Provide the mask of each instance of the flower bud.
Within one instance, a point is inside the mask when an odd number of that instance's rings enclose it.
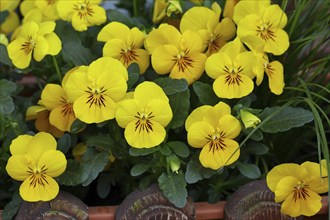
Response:
[[[172,171],[173,172],[179,173],[178,172],[179,168],[180,170],[180,165],[181,163],[179,159],[176,155],[173,154],[167,157],[167,163],[170,167]]]
[[[241,119],[243,123],[245,128],[250,128],[250,127],[254,128],[262,121],[259,118],[250,112],[246,110],[242,110],[244,109],[240,110],[240,113]]]

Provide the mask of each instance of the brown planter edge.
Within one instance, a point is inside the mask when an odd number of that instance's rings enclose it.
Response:
[[[219,201],[219,202],[212,204],[205,202],[198,202],[194,203],[194,205],[196,216],[196,220],[205,220],[224,219],[224,206],[226,203],[226,201]],[[114,220],[115,215],[115,211],[118,206],[96,206],[94,207],[89,207],[88,210],[89,216],[89,220]],[[328,196],[322,196],[322,207],[320,211],[318,212],[316,216],[308,217],[304,218],[307,219],[317,219],[318,215],[321,215],[326,216],[326,214],[330,212],[329,211]]]

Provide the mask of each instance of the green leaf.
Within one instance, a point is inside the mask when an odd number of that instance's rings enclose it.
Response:
[[[247,151],[251,154],[258,155],[263,155],[267,153],[268,153],[269,149],[266,145],[260,142],[252,141],[248,143],[242,150],[246,150]]]
[[[185,206],[188,193],[187,192],[186,186],[186,182],[182,173],[177,174],[173,172],[169,174],[163,173],[162,174],[158,179],[159,186],[163,193],[166,198],[177,207],[182,208]]]
[[[183,157],[188,157],[190,152],[188,147],[185,143],[178,141],[170,141],[172,142],[168,142],[163,145],[166,146],[172,150],[176,155]]]
[[[0,81],[0,85],[1,91],[0,96],[6,96],[10,95],[16,91],[17,87],[17,85],[13,82],[5,79],[1,79]]]
[[[162,155],[167,156],[168,156],[172,153],[168,146],[166,145],[161,145],[160,149],[159,147],[159,151],[160,151]]]
[[[190,97],[190,93],[189,90],[185,90],[185,91],[180,92],[169,96],[171,108],[173,113],[173,117],[169,125],[168,126],[173,129],[183,126],[186,119],[187,118],[190,106],[190,100],[189,102]]]
[[[133,28],[134,24],[133,20],[131,18],[117,10],[110,9],[106,11],[107,17],[109,20],[110,21],[116,21],[124,24],[131,28]]]
[[[1,79],[0,82],[1,93],[0,94],[0,113],[4,114],[8,114],[14,111],[15,109],[15,105],[11,96],[16,90],[17,88],[16,84],[12,82],[5,79]]]
[[[252,135],[250,138],[255,141],[259,141],[263,140],[263,134],[260,130],[256,130]],[[254,128],[248,128],[243,130],[244,134],[248,135],[253,129]]]
[[[19,209],[22,202],[22,200],[20,196],[19,195],[18,191],[15,191],[10,202],[6,204],[3,210],[2,216],[1,215],[0,218],[2,217],[2,219],[5,220],[9,220],[14,219],[14,217],[17,213]]]
[[[168,77],[164,78],[159,78],[154,80],[154,82],[160,86],[164,91],[166,95],[173,95],[173,94],[185,91],[188,89],[188,85],[186,80],[182,79],[172,79]]]
[[[264,132],[269,133],[274,133],[286,131],[291,129],[291,128],[303,126],[303,125],[312,121],[313,119],[313,114],[309,111],[299,107],[286,107],[278,114],[273,117],[268,121],[262,125],[260,129]],[[261,121],[265,120],[265,119],[275,111],[277,111],[280,107],[276,106],[275,107],[267,108],[264,110],[260,116]]]
[[[261,173],[259,167],[253,164],[239,163],[238,162],[237,166],[240,172],[245,176],[251,179],[256,179],[260,177]]]
[[[138,149],[140,148],[135,148],[131,147],[129,150],[129,154],[132,156],[143,156],[154,153],[155,152],[160,148],[155,147],[151,148],[144,148]]]
[[[198,182],[198,181],[206,178],[210,178],[214,173],[215,175],[215,171],[206,168],[202,166],[198,159],[198,158],[188,161],[187,168],[185,175],[185,181],[186,179],[187,183],[192,184]]]
[[[132,168],[130,172],[131,175],[134,176],[138,176],[142,174],[147,171],[150,167],[150,165],[148,164],[135,164]]]
[[[1,11],[0,14],[0,24],[4,22],[9,14],[9,11],[5,10],[6,11]]]
[[[65,154],[67,153],[70,147],[71,143],[71,137],[70,135],[66,133],[67,134],[65,134],[59,138],[59,139],[57,143],[57,150],[59,150]]]
[[[72,124],[70,128],[70,132],[74,134],[79,132],[85,129],[87,125],[87,124],[83,122],[78,119],[76,119]]]
[[[87,174],[87,178],[83,183],[82,185],[85,186],[89,185],[94,179],[96,179],[100,172],[102,172],[104,168],[109,162],[109,153],[104,151],[98,152],[94,151],[94,149],[88,147],[82,159],[83,167],[83,172]]]
[[[192,86],[201,104],[208,105],[214,105],[218,103],[219,101],[219,99],[215,94],[210,84],[205,83],[197,81],[192,85]]]
[[[138,80],[140,75],[140,71],[139,67],[137,63],[132,63],[128,68],[128,80],[127,85],[128,83],[128,89],[131,89]]]
[[[1,56],[0,62],[4,64],[9,66],[13,66],[12,62],[8,55],[7,47],[5,45],[1,44],[0,45],[0,58]]]
[[[111,190],[111,183],[113,179],[112,180],[111,175],[107,174],[105,175],[101,175],[97,180],[97,188],[96,186],[98,196],[102,199],[106,198],[109,194]]]
[[[63,55],[65,58],[65,60],[71,60],[75,66],[86,65],[88,65],[97,58],[92,54],[90,50],[83,46],[82,45],[81,43],[74,41],[65,41],[63,42],[62,51]]]
[[[98,147],[107,151],[111,150],[111,149],[115,144],[115,142],[111,136],[106,134],[102,134],[104,135],[98,135],[87,138],[89,139],[86,141],[86,145],[89,146],[94,147],[92,146]]]
[[[57,182],[62,185],[71,186],[75,186],[80,184],[86,180],[88,176],[88,173],[84,172],[84,170],[82,164],[78,161],[72,159],[68,159],[67,162],[67,166],[65,172],[56,178]]]

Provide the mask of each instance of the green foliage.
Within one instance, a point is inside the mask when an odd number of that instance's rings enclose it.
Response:
[[[173,129],[183,126],[185,121],[187,116],[188,116],[188,112],[190,107],[190,102],[189,100],[190,94],[189,90],[184,90],[186,91],[179,92],[169,96],[171,108],[172,108],[173,116],[173,117],[169,125],[167,126]]]
[[[182,173],[177,174],[173,172],[169,174],[163,173],[162,174],[158,179],[159,186],[162,191],[167,199],[177,207],[181,208],[185,206],[186,202],[187,196],[186,182]]]
[[[272,133],[274,133],[286,131],[291,129],[295,127],[299,127],[302,126],[307,123],[311,122],[313,119],[313,114],[309,111],[302,108],[292,107],[287,107],[283,109],[277,114],[260,127],[263,132]],[[265,109],[260,116],[261,121],[262,120],[268,117],[272,114],[280,109],[281,108],[277,106],[273,106],[275,107],[265,108]]]
[[[198,160],[198,158],[193,158],[188,162],[187,167],[187,169],[185,175],[185,181],[186,179],[187,183],[192,184],[197,182],[203,179],[208,178],[215,174],[215,171],[208,169],[202,166]]]
[[[14,111],[15,107],[15,105],[12,98],[13,93],[15,92],[17,88],[16,84],[12,82],[5,79],[1,79],[0,82],[1,93],[0,94],[0,114],[8,114]]]
[[[81,162],[72,159],[68,159],[67,164],[67,166],[65,172],[55,179],[59,182],[57,183],[68,186],[74,186],[78,185],[82,183],[88,178],[88,174],[85,170]]]
[[[261,173],[258,167],[254,164],[246,163],[242,163],[238,162],[237,165],[239,171],[245,176],[251,179],[258,179],[260,177]]]
[[[218,103],[219,101],[219,99],[215,94],[212,88],[209,84],[197,81],[193,84],[193,88],[201,104],[208,105],[214,105]]]

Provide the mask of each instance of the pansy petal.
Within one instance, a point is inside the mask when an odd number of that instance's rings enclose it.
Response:
[[[193,123],[189,128],[187,136],[188,142],[192,147],[199,148],[203,147],[206,144],[210,141],[209,139],[215,132],[215,128],[214,128],[209,124],[206,122],[202,121],[198,121],[198,122]]]
[[[208,76],[209,76],[214,79],[216,79],[221,75],[225,74],[225,66],[232,66],[233,62],[227,54],[220,52],[213,54],[207,58],[206,62],[205,63],[205,70]]]
[[[125,79],[123,75],[117,72],[113,72],[112,74],[104,73],[97,79],[98,83],[103,86],[106,91],[105,90],[104,94],[111,98],[114,102],[116,102],[122,99],[126,93],[127,89],[127,84]]]
[[[47,53],[51,55],[56,55],[60,52],[62,48],[62,44],[60,38],[54,33],[50,33],[44,36],[47,42],[48,42],[49,48],[48,46],[48,51]]]
[[[157,99],[153,99],[148,103],[147,108],[150,111],[154,117],[153,116],[152,120],[157,122],[163,126],[167,126],[171,120],[173,116],[172,110],[170,105],[168,101],[167,100]]]
[[[37,37],[36,41],[36,45],[33,51],[33,58],[37,61],[41,61],[47,54],[49,49],[49,45],[47,41],[44,37]]]
[[[44,175],[44,179],[42,181],[35,183],[37,184],[31,184],[31,180],[30,179],[26,179],[21,185],[19,191],[21,196],[23,200],[30,202],[45,201],[49,201],[55,198],[57,195],[59,191],[59,187],[57,183],[53,178],[48,176],[49,175]],[[40,185],[40,182],[44,183]]]
[[[44,105],[45,106],[46,106],[48,110],[52,110],[53,109],[57,106],[62,104],[63,99],[67,98],[66,97],[64,90],[60,85],[56,84],[47,84],[44,88],[41,95],[41,99]]]
[[[150,64],[150,56],[147,52],[146,50],[142,49],[136,49],[134,50],[137,56],[136,61],[137,65],[138,64],[140,71],[141,75],[142,74],[146,71]]]
[[[60,151],[56,150],[50,150],[46,152],[45,152],[40,158],[38,162],[37,167],[42,170],[46,170],[44,171],[48,176],[52,177],[56,177],[60,175],[64,172],[66,168],[67,162],[65,155]]]
[[[239,1],[235,6],[233,16],[233,20],[234,20],[236,24],[240,24],[240,21],[246,16],[250,14],[263,14],[265,10],[270,4],[270,0],[259,0],[257,1]]]
[[[109,96],[105,95],[102,96],[102,101],[97,97],[90,98],[91,94],[85,94],[80,97],[74,102],[73,109],[77,118],[82,121],[88,124],[95,123],[100,123],[107,120],[113,119],[115,115],[115,113],[117,106],[116,104]]]
[[[241,130],[241,126],[239,120],[233,116],[227,114],[220,118],[218,128],[219,131],[222,131],[224,136],[223,137],[227,138],[232,139],[236,138],[239,134]]]
[[[41,22],[39,25],[39,30],[38,35],[44,36],[45,35],[51,33],[55,30],[56,23],[52,21],[44,21],[46,22]]]
[[[126,36],[127,38],[127,45],[132,48],[139,48],[143,46],[146,35],[141,31],[138,28],[134,27],[130,30],[130,31],[128,35]]]
[[[51,124],[57,128],[62,131],[70,131],[71,126],[75,119],[76,119],[75,115],[73,111],[73,105],[70,103],[66,103],[68,104],[63,104],[56,107],[52,110],[49,116],[49,120]]]
[[[294,197],[294,193],[293,193],[288,197],[285,200],[282,204],[281,208],[281,212],[285,214],[293,217],[297,217],[301,215],[308,216],[312,216],[316,214],[321,208],[322,207],[321,198],[318,194],[312,191],[307,189],[308,198],[304,199],[297,199],[297,201]]]
[[[80,16],[78,12],[74,12],[73,16],[72,17],[72,25],[75,30],[80,31],[86,31],[88,27],[88,22],[84,16]]]
[[[284,53],[288,48],[290,43],[289,44],[289,39],[288,35],[284,30],[280,29],[273,29],[273,34],[274,36],[272,38],[265,41],[265,49],[264,47],[265,52],[271,53],[275,55],[280,55]]]
[[[263,20],[265,21],[269,21],[269,22],[273,27],[282,29],[283,28],[286,26],[287,22],[287,17],[283,10],[281,9],[279,5],[275,4],[273,4],[266,8],[264,13],[263,16]]]
[[[142,106],[146,107],[149,102],[154,99],[160,99],[168,102],[169,99],[168,98],[164,92],[162,88],[155,83],[146,81],[146,82],[143,83],[138,85],[135,90],[134,95],[134,99],[138,100],[142,105]]]
[[[41,155],[45,152],[49,150],[55,150],[57,146],[57,143],[55,139],[51,134],[44,132],[40,132],[36,134],[30,142],[29,146],[28,155],[30,155],[36,161],[38,161]]]
[[[182,38],[180,42],[180,46],[182,50],[186,50],[189,49],[189,51],[194,52],[202,52],[203,46],[202,38],[201,38],[197,32],[194,32],[190,30],[186,30],[182,35]]]
[[[6,169],[7,172],[9,176],[10,176],[14,179],[20,181],[22,181],[28,178],[30,174],[28,173],[32,170],[35,169],[36,165],[36,161],[31,157],[29,155],[23,154],[25,155],[14,155],[9,158],[7,162]]]
[[[201,121],[203,121],[203,118],[205,114],[208,110],[212,108],[212,106],[208,105],[203,105],[193,110],[187,118],[185,122],[185,127],[186,131],[188,131],[191,125],[196,122]]]
[[[90,77],[96,79],[100,76],[105,73],[109,76],[109,79],[111,79],[111,75],[112,73],[116,73],[122,75],[127,82],[128,78],[128,74],[127,70],[121,62],[111,57],[102,57],[91,63],[88,68],[88,77]],[[106,81],[102,81],[103,84]]]
[[[103,48],[103,56],[108,57],[108,56],[114,58],[118,60],[122,57],[122,52],[124,48],[125,50],[126,45],[123,40],[119,39],[109,39],[105,44]]]
[[[115,21],[108,24],[102,28],[97,37],[97,40],[102,42],[106,42],[109,40],[114,39],[118,39],[124,41],[126,41],[126,39],[128,35],[130,30],[129,29],[127,26],[119,22],[115,22]]]
[[[276,166],[272,169],[269,172],[266,179],[268,187],[270,188],[270,190],[274,192],[279,181],[283,178],[287,176],[291,176],[301,180],[302,179],[304,179],[308,174],[306,170],[304,168],[297,164],[289,163],[285,163],[287,164],[281,164],[277,166]]]
[[[15,39],[15,40],[8,44],[7,48],[9,57],[12,61],[15,66],[21,69],[23,69],[29,66],[31,59],[32,55],[32,51],[31,51],[28,53],[26,53],[26,51],[21,49],[24,44],[26,43],[26,39],[21,37],[19,37]]]
[[[171,72],[172,69],[176,62],[175,59],[177,55],[179,52],[177,48],[175,46],[171,45],[162,45],[164,46],[160,46],[155,49],[151,57],[151,62],[154,69],[158,74],[166,74],[170,72]]]
[[[213,144],[211,147],[211,142],[204,146],[200,154],[199,159],[201,163],[204,167],[213,169],[214,170],[220,169],[221,167],[226,166],[231,164],[237,160],[240,154],[239,148],[238,147],[238,143],[232,140],[228,139],[223,139],[222,143],[223,141],[224,148],[215,147]]]
[[[136,120],[136,117],[135,117],[140,110],[144,108],[143,107],[139,101],[132,99],[127,99],[129,100],[124,100],[120,102],[116,112],[116,120],[119,126],[123,128],[125,128],[131,121]]]
[[[10,146],[10,153],[13,155],[21,155],[26,153],[27,152],[30,141],[33,139],[33,136],[29,135],[21,135],[19,136],[13,140]]]
[[[95,25],[100,25],[106,22],[106,16],[105,9],[100,6],[96,5],[92,5],[91,4],[90,9],[94,12],[86,17],[90,27],[90,24]]]
[[[240,98],[246,96],[252,92],[254,87],[253,81],[250,77],[243,74],[236,74],[240,77],[237,80],[235,76],[223,75],[219,76],[214,82],[213,85],[213,89],[216,95],[221,98],[229,98],[227,99],[236,98]]]
[[[130,146],[137,148],[149,148],[154,147],[160,144],[164,141],[166,134],[164,127],[157,122],[153,121],[151,122],[152,124],[152,130],[146,130],[146,128],[145,127],[137,126],[137,124],[139,120],[135,120],[135,121],[130,122],[125,129],[124,135],[127,142]]]
[[[297,184],[301,181],[295,177],[291,176],[286,176],[282,178],[281,178],[276,185],[275,191],[275,202],[281,202],[287,198],[293,191],[297,185]]]
[[[207,29],[206,25],[211,18],[212,20],[215,15],[216,15],[214,11],[206,7],[192,7],[192,8],[185,12],[182,17],[181,20],[180,25],[180,29],[182,33],[186,31],[187,30],[199,31],[201,29]],[[198,19],[195,18],[199,17],[198,18]]]
[[[269,87],[272,93],[279,95],[283,93],[283,89],[285,85],[284,80],[283,67],[281,63],[277,61],[272,61],[274,62],[269,63],[266,68],[266,72],[269,79]]]

